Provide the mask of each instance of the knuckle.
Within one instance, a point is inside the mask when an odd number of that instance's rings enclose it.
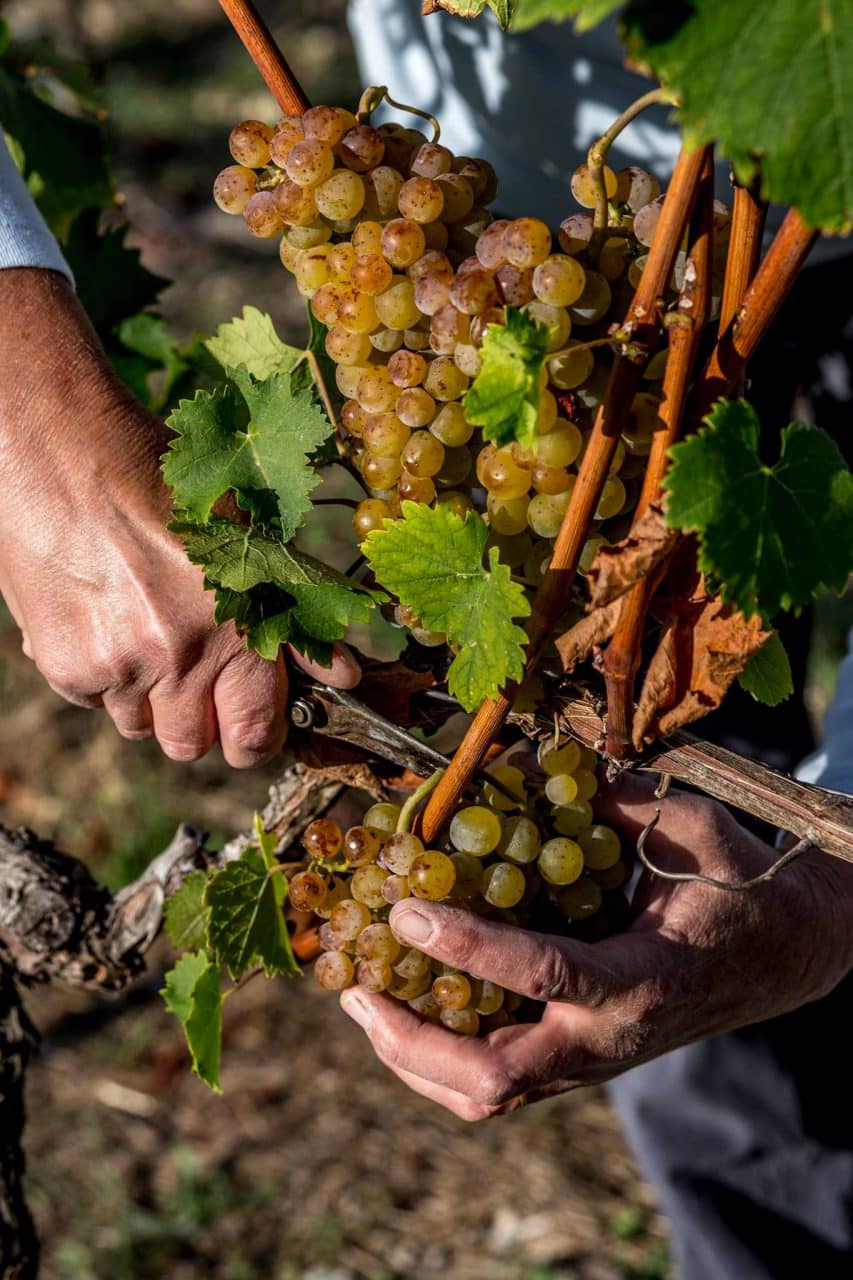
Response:
[[[205,755],[208,749],[208,744],[201,739],[188,739],[180,740],[170,738],[161,734],[158,738],[159,743],[165,755],[176,762],[186,763],[196,761]]]
[[[487,1066],[482,1073],[476,1093],[476,1101],[487,1107],[500,1107],[518,1095],[521,1090],[519,1083],[511,1071],[504,1067],[498,1060]]]
[[[272,714],[267,714],[262,717],[250,718],[233,723],[229,728],[229,737],[232,749],[246,757],[261,758],[275,748],[277,739],[276,728]]]
[[[555,946],[549,944],[537,961],[530,985],[530,993],[533,999],[542,1002],[568,998],[570,984],[565,958]]]

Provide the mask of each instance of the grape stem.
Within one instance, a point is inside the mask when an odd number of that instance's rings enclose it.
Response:
[[[668,464],[668,450],[679,438],[691,371],[699,340],[710,315],[713,237],[714,179],[713,146],[706,149],[689,239],[689,249],[682,287],[675,311],[666,317],[669,347],[659,412],[661,427],[654,434],[641,491],[634,514],[633,527],[652,503],[660,502],[662,481]],[[607,753],[616,760],[626,759],[632,753],[635,679],[640,663],[642,642],[649,602],[664,573],[660,565],[655,573],[636,583],[623,598],[616,629],[604,655],[604,671],[607,699]]]
[[[309,349],[305,353],[305,358],[317,388],[326,413],[335,432],[336,442],[340,451],[344,450],[344,445],[341,428],[333,403],[324,379],[320,365],[315,352]]]
[[[309,107],[310,102],[272,36],[266,24],[251,0],[219,0],[221,6],[282,111],[288,114],[302,115]]]
[[[628,350],[637,346],[632,337],[621,338],[615,334],[608,336],[568,345],[546,355],[545,360],[546,365],[553,360],[566,355],[573,354],[585,350],[590,350],[607,346],[620,349],[620,354],[627,355],[632,355],[636,358],[636,351]]]
[[[408,834],[422,804],[437,786],[446,770],[438,769],[411,794],[402,806],[396,828],[396,834]]]
[[[441,132],[440,125],[436,117],[430,113],[417,107],[397,101],[390,94],[386,86],[370,86],[364,90],[359,101],[356,115],[359,122],[363,123],[368,121],[372,113],[384,102],[397,109],[419,117],[429,122],[433,129],[433,144],[438,143]]]
[[[633,120],[649,107],[663,103],[674,104],[676,100],[672,93],[661,86],[639,97],[622,112],[609,127],[589,148],[587,162],[589,175],[593,185],[594,195],[593,230],[588,249],[590,264],[596,268],[607,230],[609,211],[604,171],[606,159],[612,143]]]
[[[597,411],[591,436],[554,548],[550,565],[535,595],[528,625],[528,644],[525,668],[526,676],[534,668],[558,620],[572,587],[580,556],[609,472],[642,373],[639,364],[621,355],[613,363],[603,403]],[[659,299],[665,292],[697,192],[704,160],[704,148],[680,151],[645,268],[625,318],[638,340],[652,350],[659,337]],[[496,699],[483,702],[448,768],[428,802],[422,821],[426,841],[432,840],[450,818],[466,785],[473,777],[509,715],[518,685],[510,682]]]

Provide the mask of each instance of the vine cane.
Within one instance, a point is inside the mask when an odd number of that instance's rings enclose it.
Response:
[[[604,400],[597,413],[590,441],[554,549],[550,565],[535,595],[528,627],[527,674],[534,668],[567,600],[579,561],[641,373],[641,365],[622,355],[614,363]],[[656,342],[659,330],[658,302],[665,290],[696,195],[704,161],[705,148],[680,152],[647,263],[625,320],[635,341],[651,346]],[[494,701],[484,701],[426,807],[421,824],[423,838],[428,844],[448,821],[466,785],[470,782],[507,719],[517,685],[509,684]]]
[[[310,102],[276,43],[264,20],[251,0],[219,0],[221,6],[278,104],[285,113],[302,115],[310,106]]]

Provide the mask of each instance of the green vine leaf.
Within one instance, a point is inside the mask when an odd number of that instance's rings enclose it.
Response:
[[[217,588],[216,622],[233,620],[252,648],[266,658],[275,659],[281,643],[289,643],[313,659],[329,666],[332,642],[342,639],[350,622],[367,622],[375,603],[384,599],[383,593],[367,591],[331,567],[281,541],[226,519],[216,518],[203,525],[174,521],[169,527],[183,539],[190,560],[204,568],[207,582]]]
[[[489,529],[480,515],[470,511],[464,520],[441,505],[435,508],[404,501],[402,518],[370,533],[362,548],[378,582],[411,609],[428,629],[445,633],[450,644],[458,650],[448,673],[448,688],[466,710],[474,710],[484,699],[495,698],[503,684],[521,678],[526,633],[512,620],[528,616],[530,608],[521,585],[512,582],[508,567],[499,563],[498,548],[490,548],[487,568],[483,560]]]
[[[108,341],[113,329],[123,321],[154,303],[169,281],[152,273],[142,264],[139,250],[125,243],[129,228],[124,226],[99,231],[99,211],[90,209],[76,218],[71,227],[64,249],[65,256],[74,275],[78,296],[101,340]]]
[[[245,851],[239,860],[232,862],[211,878],[205,893],[205,902],[210,911],[208,933],[210,944],[219,962],[226,965],[233,979],[239,980],[249,968],[259,965],[268,977],[280,974],[295,974],[301,972],[292,950],[283,910],[287,894],[287,883],[272,852],[275,842],[274,836],[272,842],[265,840]]]
[[[502,29],[506,30],[510,26],[520,0],[425,0],[423,8],[426,14],[442,9],[453,15],[470,19],[478,17],[487,7],[493,11]]]
[[[793,678],[788,656],[778,635],[774,633],[750,660],[746,667],[737,678],[742,688],[758,701],[769,706],[776,706],[794,692]]]
[[[164,925],[167,935],[176,949],[203,950],[207,944],[207,931],[210,913],[204,901],[204,893],[211,874],[207,872],[199,869],[185,877],[179,889],[167,899],[164,911]]]
[[[222,1000],[219,967],[209,960],[205,952],[189,952],[180,958],[174,968],[165,975],[165,985],[161,993],[168,1010],[177,1016],[182,1023],[192,1061],[193,1070],[215,1093],[221,1093],[219,1078],[221,1054]]]
[[[241,315],[218,327],[216,334],[205,342],[206,347],[223,368],[232,371],[244,366],[252,378],[262,382],[276,374],[290,373],[297,364],[304,359],[304,351],[284,343],[278,336],[270,316],[251,306],[245,306]]]
[[[767,622],[781,609],[802,610],[823,587],[842,591],[853,568],[853,479],[832,439],[821,430],[795,422],[782,431],[780,459],[773,466],[763,463],[758,452],[760,424],[753,408],[744,401],[720,401],[706,419],[708,426],[670,450],[671,464],[665,480],[667,525],[699,534],[699,565],[708,578],[719,586],[723,599],[749,617],[757,612]]]
[[[293,392],[288,374],[277,374],[259,383],[242,365],[225,387],[212,392],[198,391],[193,401],[182,400],[167,421],[177,434],[163,460],[163,475],[172,489],[175,506],[199,524],[207,520],[217,499],[233,489],[240,504],[262,522],[277,521],[285,538],[292,537],[311,505],[310,494],[320,481],[308,458],[330,433],[331,426],[307,389]]]
[[[468,421],[483,428],[483,438],[501,446],[516,440],[528,447],[535,443],[541,390],[541,376],[548,345],[548,329],[520,309],[506,308],[506,325],[488,324],[481,348],[482,369],[465,395],[464,408]]]
[[[594,26],[621,6],[625,0],[519,0],[513,22],[514,29],[523,30],[547,21],[559,22],[574,18],[578,31],[584,31]]]

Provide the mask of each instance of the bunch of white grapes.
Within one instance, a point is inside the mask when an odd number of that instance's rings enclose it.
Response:
[[[604,172],[611,221],[594,269],[589,264],[592,214],[572,214],[560,225],[557,248],[548,227],[538,218],[494,219],[488,208],[498,194],[495,172],[485,160],[456,155],[418,130],[391,123],[375,128],[341,107],[318,106],[270,125],[250,120],[237,125],[230,135],[232,164],[215,178],[214,199],[228,213],[242,215],[251,234],[280,239],[279,256],[322,325],[343,403],[339,417],[349,460],[366,491],[353,516],[357,540],[400,514],[402,501],[445,504],[460,515],[477,508],[486,517],[503,560],[532,590],[543,575],[573,489],[596,409],[603,396],[613,348],[585,346],[621,319],[644,265],[661,208],[660,185],[653,175],[636,167]],[[534,448],[488,444],[466,417],[462,399],[481,367],[480,350],[487,325],[504,323],[507,306],[523,309],[549,329],[549,349]],[[666,352],[659,352],[644,369],[649,389],[637,394],[580,561],[586,572],[600,546],[625,532],[658,420],[656,385],[663,376]],[[585,164],[572,175],[573,196],[587,210],[595,204],[593,184]],[[422,631],[404,611],[398,618],[423,643],[440,644],[444,637]],[[717,211],[719,244],[724,246],[728,213],[722,204]],[[679,288],[685,257],[681,253],[671,284]]]
[[[360,824],[345,831],[329,817],[313,821],[302,838],[309,865],[290,880],[290,904],[323,918],[318,937],[322,950],[314,965],[315,978],[325,989],[340,990],[355,983],[407,1002],[421,1017],[469,1036],[511,1023],[519,1007],[518,997],[493,983],[434,961],[420,951],[401,944],[387,920],[393,904],[410,897],[445,903],[506,924],[566,931],[594,914],[629,878],[616,832],[595,820],[592,801],[597,789],[594,752],[571,740],[561,745],[549,744],[540,749],[537,779],[512,764],[496,765],[489,772],[502,789],[486,782],[476,803],[460,806],[442,838],[429,848],[403,826],[398,804],[373,804]]]

